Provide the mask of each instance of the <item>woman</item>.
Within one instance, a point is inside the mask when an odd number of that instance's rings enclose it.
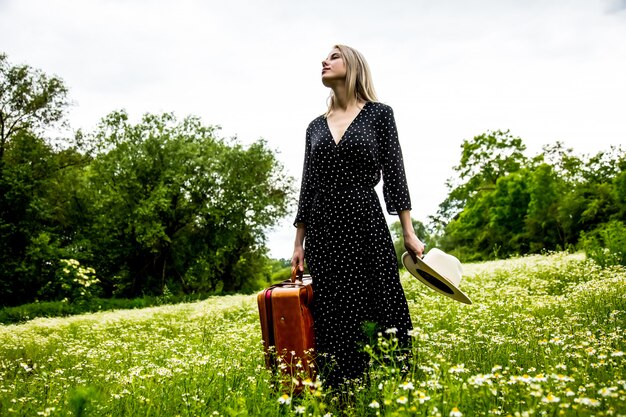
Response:
[[[383,178],[383,194],[389,214],[398,214],[402,225],[406,249],[415,257],[421,257],[425,246],[415,236],[410,215],[411,205],[392,108],[377,101],[368,66],[363,56],[355,49],[337,44],[322,63],[322,84],[331,89],[328,111],[311,122],[306,133],[306,148],[298,211],[294,224],[297,228],[292,265],[302,270],[305,258],[313,280],[315,295],[314,315],[318,361],[323,380],[331,387],[361,377],[366,369],[368,357],[361,347],[369,341],[365,329],[375,322],[375,332],[395,328],[397,339],[407,347],[412,326],[404,293],[400,283],[393,243],[374,186]]]

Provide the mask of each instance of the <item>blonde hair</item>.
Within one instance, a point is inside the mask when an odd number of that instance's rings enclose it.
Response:
[[[373,102],[378,101],[376,93],[373,84],[370,69],[363,55],[355,49],[345,45],[337,45],[333,46],[340,51],[346,67],[346,74],[345,85],[348,99],[353,98],[358,101]],[[335,98],[332,89],[328,101],[328,109],[325,116],[328,116],[334,108],[335,104]]]

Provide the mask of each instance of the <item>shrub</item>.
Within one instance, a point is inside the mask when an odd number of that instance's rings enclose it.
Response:
[[[626,226],[623,222],[617,221],[612,221],[601,225],[589,233],[583,233],[581,238],[582,246],[585,251],[587,256],[603,267],[615,265],[622,265],[626,266]]]
[[[291,266],[289,266],[273,272],[271,276],[271,284],[273,284],[281,282],[285,280],[290,279],[291,275]]]

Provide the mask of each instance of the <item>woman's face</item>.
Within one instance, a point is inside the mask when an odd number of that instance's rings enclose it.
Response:
[[[345,80],[346,74],[346,67],[341,52],[336,48],[331,50],[327,58],[322,61],[322,81],[325,86],[330,87],[332,83],[338,80]]]

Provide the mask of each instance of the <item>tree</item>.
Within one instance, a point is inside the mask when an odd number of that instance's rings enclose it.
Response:
[[[544,145],[541,152],[532,159],[532,165],[536,167],[542,164],[546,164],[551,167],[554,174],[562,181],[572,185],[583,180],[582,169],[584,162],[579,156],[575,155],[572,148],[566,148],[561,141],[557,141],[552,144]]]
[[[621,220],[626,223],[626,167],[622,167],[620,173],[616,177],[613,182],[614,188],[614,194],[615,200],[618,205],[619,213],[617,219]]]
[[[67,90],[60,78],[48,76],[28,66],[11,66],[4,54],[0,54],[0,304],[16,304],[41,299],[58,299],[76,293],[71,287],[77,278],[102,286],[104,295],[135,296],[145,294],[160,294],[166,286],[182,292],[194,292],[250,290],[269,278],[271,270],[266,254],[264,230],[286,214],[288,202],[292,194],[292,179],[284,175],[281,165],[262,139],[244,147],[235,140],[227,141],[216,136],[217,128],[202,125],[198,118],[189,117],[179,122],[171,114],[146,115],[140,123],[132,125],[124,112],[115,112],[105,118],[93,135],[77,132],[69,148],[54,150],[41,133],[63,120],[67,104]],[[67,265],[76,266],[72,272]]]
[[[0,305],[12,305],[32,301],[38,297],[44,299],[54,298],[55,294],[41,291],[53,278],[59,259],[67,257],[67,247],[73,240],[82,209],[74,206],[73,189],[79,181],[80,164],[84,162],[84,157],[69,149],[57,153],[42,139],[27,131],[20,131],[15,133],[7,147],[3,162],[0,166]]]
[[[89,194],[94,196],[91,206],[92,223],[84,238],[92,244],[95,267],[108,294],[135,296],[143,294],[158,294],[166,287],[184,292],[235,291],[253,287],[256,280],[268,278],[272,268],[265,268],[264,229],[286,214],[288,199],[292,191],[292,180],[284,175],[281,166],[263,141],[258,141],[247,147],[217,138],[215,127],[204,126],[198,118],[190,117],[178,122],[172,114],[145,115],[140,123],[132,125],[125,112],[115,112],[104,118],[93,137],[102,144],[101,153],[96,156],[87,174]]]
[[[470,140],[464,140],[461,146],[462,151],[460,162],[454,169],[459,174],[457,178],[449,179],[447,184],[450,191],[448,196],[440,205],[436,219],[445,224],[457,215],[472,197],[481,192],[493,190],[498,179],[504,176],[517,171],[527,164],[527,160],[523,153],[526,148],[521,139],[513,136],[507,131],[496,130],[487,132],[477,136]]]
[[[525,230],[525,219],[529,203],[528,182],[528,174],[526,170],[522,170],[499,178],[490,200],[491,206],[488,211],[489,221],[488,227],[484,233],[488,236],[489,244],[491,251],[490,255],[497,257],[507,256],[513,254],[522,254],[528,252],[528,247]]]
[[[447,251],[465,261],[485,259],[489,257],[493,250],[493,243],[490,238],[489,223],[489,210],[492,206],[492,193],[485,192],[477,195],[473,198],[469,200],[461,212],[451,221],[445,226],[444,233],[440,241],[440,245],[442,249]]]
[[[528,248],[531,253],[537,253],[545,249],[552,250],[566,248],[567,242],[564,225],[560,222],[559,209],[561,199],[566,192],[566,183],[563,178],[558,175],[553,164],[541,163],[535,167],[529,175],[528,184],[529,200],[525,223],[526,235],[528,242]]]
[[[18,132],[23,131],[37,132],[50,127],[63,120],[68,103],[67,98],[67,89],[61,79],[55,76],[49,77],[41,71],[26,65],[12,66],[8,61],[6,54],[0,53],[0,161],[3,159],[7,144],[10,138]]]
[[[63,121],[67,104],[67,89],[59,77],[49,77],[42,72],[26,65],[12,66],[5,55],[0,53],[0,305],[11,305],[31,301],[38,297],[46,298],[52,296],[43,289],[53,278],[59,259],[64,256],[64,247],[72,240],[74,215],[66,210],[72,202],[68,193],[72,189],[65,186],[76,184],[76,174],[86,159],[71,148],[56,152],[44,139],[42,132]]]
[[[480,259],[576,247],[582,234],[605,227],[610,221],[624,221],[623,172],[626,156],[618,146],[589,156],[576,156],[560,142],[544,146],[542,152],[531,159],[523,158],[524,147],[520,139],[511,137],[507,132],[496,132],[477,136],[471,141],[464,141],[461,162],[455,169],[459,174],[456,188],[451,187],[450,194],[440,207],[437,219],[444,228],[441,246],[465,260]]]
[[[601,151],[588,157],[581,158],[575,181],[564,184],[566,188],[560,198],[557,213],[558,220],[563,229],[564,241],[567,246],[572,246],[577,244],[582,232],[589,232],[612,220],[623,220],[621,208],[621,195],[619,191],[620,178],[624,165],[625,153],[619,148],[613,147],[608,151]]]
[[[528,161],[524,154],[525,146],[520,138],[512,136],[508,131],[497,130],[484,133],[462,143],[460,163],[454,169],[459,177],[448,180],[449,195],[440,205],[437,215],[432,218],[439,228],[445,230],[440,242],[441,247],[465,259],[482,259],[513,250],[509,239],[501,238],[498,234],[502,232],[510,237],[511,230],[506,227],[515,225],[514,235],[519,232],[520,208],[507,206],[514,201],[518,203],[523,202],[525,192],[519,178],[510,177],[507,181],[508,176],[521,170],[527,165]]]

